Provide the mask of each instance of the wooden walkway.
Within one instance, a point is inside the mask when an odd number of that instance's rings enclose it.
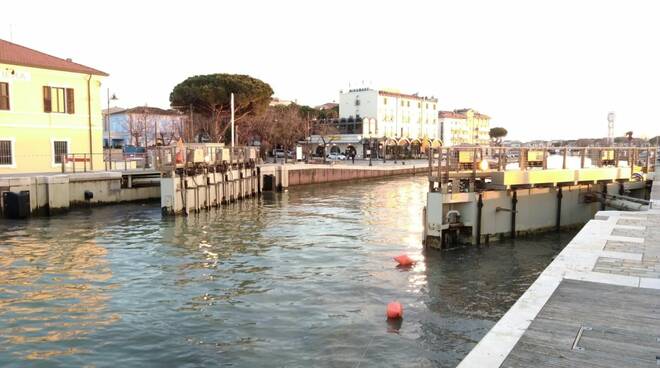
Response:
[[[564,279],[526,331],[501,366],[505,368],[530,367],[540,368],[545,367],[624,367],[628,368],[645,367],[658,367],[660,354],[660,290],[622,286],[582,281]]]

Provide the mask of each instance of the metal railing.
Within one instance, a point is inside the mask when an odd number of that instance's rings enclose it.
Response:
[[[57,171],[63,173],[79,173],[95,171],[149,170],[153,168],[153,164],[155,152],[150,150],[146,152],[136,153],[124,153],[120,151],[113,153],[110,161],[108,161],[108,153],[75,153],[37,154],[28,154],[7,156],[4,161],[0,161],[0,169],[4,169],[3,172],[40,173]]]
[[[180,168],[189,168],[202,166],[243,164],[249,162],[257,163],[258,159],[258,147],[228,147],[218,144],[187,144],[181,148],[174,146],[164,146],[156,148],[154,158],[154,168],[163,172],[171,171]]]
[[[73,173],[84,172],[95,171],[140,170],[138,169],[146,170],[150,169],[149,164],[149,152],[145,153],[129,153],[113,154],[109,162],[107,153],[90,154],[88,153],[70,153],[64,154],[57,160],[61,166],[61,173]],[[92,165],[93,158],[102,158],[102,166],[98,167],[98,162],[96,162],[96,166]]]
[[[608,167],[630,168],[631,174],[651,172],[655,170],[655,164],[658,158],[658,147],[545,147],[539,148],[521,147],[441,147],[428,150],[429,170],[429,176],[441,179],[442,183],[446,183],[449,179],[450,173],[464,172],[471,173],[474,178],[480,172],[515,170],[577,169]]]

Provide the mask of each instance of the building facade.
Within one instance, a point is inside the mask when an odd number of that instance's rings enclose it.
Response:
[[[59,172],[70,154],[82,155],[88,169],[103,170],[102,123],[100,88],[102,79],[109,74],[74,62],[69,59],[62,59],[0,39],[0,173]]]
[[[339,119],[334,119],[331,123],[335,131],[330,149],[333,152],[345,152],[354,151],[358,158],[366,156],[370,150],[376,150],[374,143],[386,153],[388,147],[398,147],[397,151],[403,155],[418,155],[427,147],[433,145],[437,146],[441,145],[438,119],[437,98],[421,96],[414,94],[404,94],[396,91],[380,90],[368,88],[359,88],[340,92],[339,105]],[[312,141],[318,144],[322,141],[318,136],[312,136]]]
[[[434,139],[438,138],[438,120],[437,99],[432,97],[426,97],[413,94],[405,94],[393,91],[379,90],[367,88],[362,88],[340,93],[339,116],[344,119],[357,119],[364,118],[375,119],[374,122],[363,126],[362,134],[368,137],[377,137],[381,138],[414,140],[423,138]]]
[[[110,130],[108,130],[107,117],[107,109],[103,111],[104,119],[103,146],[108,148],[108,139],[110,138],[112,142],[112,148],[120,148],[128,146],[149,147],[156,145],[167,145],[183,137],[185,133],[185,123],[190,119],[180,112],[175,110],[144,106],[139,106],[133,108],[127,109],[111,107],[109,116]]]
[[[452,111],[438,111],[439,125],[439,131],[442,140],[445,146],[468,145],[490,145],[490,139],[489,133],[490,129],[490,117],[480,113],[472,109],[461,109]]]

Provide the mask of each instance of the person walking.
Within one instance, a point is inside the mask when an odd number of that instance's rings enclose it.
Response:
[[[351,152],[352,165],[353,164],[355,163],[355,158],[356,154],[355,152]]]

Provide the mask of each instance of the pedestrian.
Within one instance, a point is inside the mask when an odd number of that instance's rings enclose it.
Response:
[[[351,152],[352,165],[353,164],[355,163],[355,154],[356,156],[355,152]]]

